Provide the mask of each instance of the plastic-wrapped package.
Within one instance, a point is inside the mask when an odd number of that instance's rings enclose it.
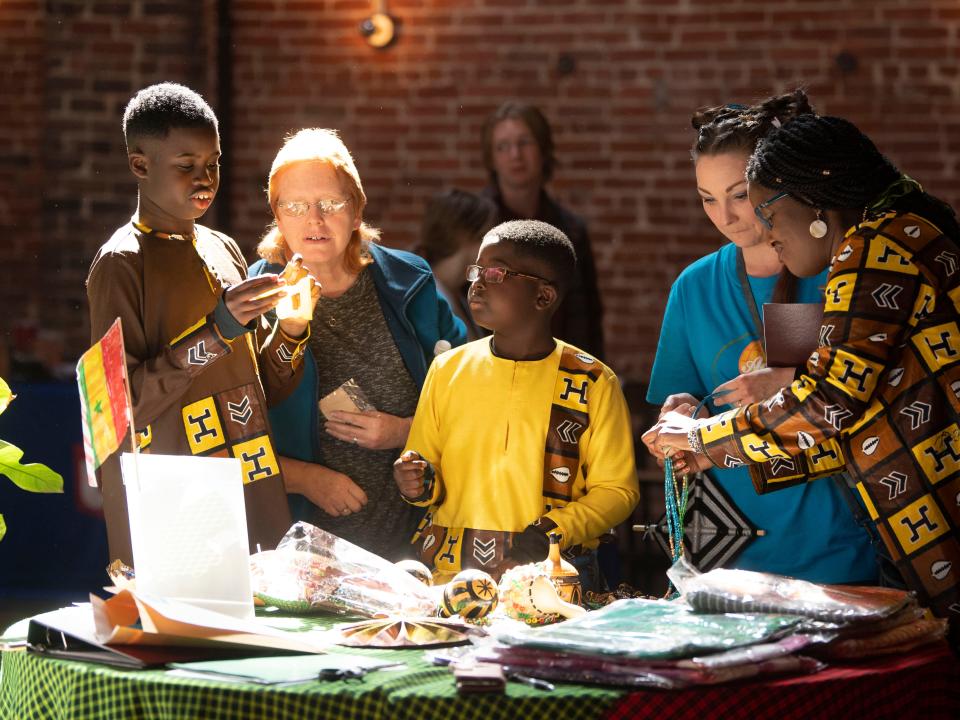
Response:
[[[798,635],[792,635],[777,641],[738,648],[702,657],[667,660],[636,659],[546,650],[513,646],[491,645],[477,647],[472,653],[477,661],[500,663],[510,671],[549,680],[564,680],[611,686],[675,689],[696,685],[713,684],[777,673],[808,673],[822,669],[824,665],[815,659],[794,654],[811,644],[808,638]]]
[[[838,585],[824,585],[773,574],[741,570],[715,569],[703,574],[693,574],[675,565],[670,572],[670,576],[688,604],[700,613],[787,613],[829,623],[846,624],[877,621],[891,616],[916,603],[915,596],[909,592],[890,588]]]
[[[801,617],[775,614],[753,615],[740,614],[718,615],[697,614],[682,602],[654,601],[638,599],[618,600],[601,609],[556,625],[534,628],[511,627],[492,632],[499,641],[510,645],[570,652],[641,659],[667,659],[702,655],[771,640],[790,632],[802,622]]]
[[[423,617],[436,615],[438,600],[429,587],[389,561],[305,522],[296,522],[273,551],[264,551],[251,556],[251,570],[254,594],[268,604],[293,612],[308,612],[321,610],[372,617]]]

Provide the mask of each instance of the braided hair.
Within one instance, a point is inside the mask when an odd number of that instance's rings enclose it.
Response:
[[[903,176],[895,165],[877,149],[874,143],[851,122],[837,117],[800,116],[774,130],[759,143],[747,166],[747,180],[772,189],[784,190],[801,202],[821,210],[855,210],[865,215],[893,211],[914,213],[929,220],[951,237],[960,238],[960,230],[954,209],[937,198],[919,189],[891,201],[887,207],[871,207],[888,187]]]
[[[899,171],[853,123],[838,117],[800,116],[770,132],[758,145],[748,164],[747,175],[749,181],[774,189],[784,190],[800,201],[821,210],[863,210],[886,188],[900,177]]]
[[[712,155],[735,151],[752,153],[758,142],[775,128],[801,115],[815,113],[803,89],[797,89],[792,92],[771,97],[758,104],[749,107],[742,105],[724,105],[698,109],[691,118],[691,125],[697,132],[697,137],[691,149],[691,155],[695,162],[702,155]]]
[[[701,155],[717,155],[732,152],[753,153],[759,141],[780,126],[802,115],[813,115],[814,111],[804,90],[799,88],[792,92],[770,97],[759,103],[750,107],[734,104],[703,108],[695,112],[691,119],[691,125],[697,132],[697,137],[691,148],[691,156],[695,163]],[[795,302],[796,288],[796,278],[784,266],[773,291],[772,302]]]

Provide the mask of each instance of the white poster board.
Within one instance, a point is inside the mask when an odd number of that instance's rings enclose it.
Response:
[[[126,490],[137,591],[148,595],[181,601],[243,619],[254,618],[241,464],[238,459],[122,453],[121,466]]]

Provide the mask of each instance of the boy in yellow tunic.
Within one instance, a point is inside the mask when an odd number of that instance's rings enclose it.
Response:
[[[406,501],[431,508],[416,535],[421,560],[434,571],[436,581],[444,581],[463,568],[479,568],[497,576],[513,564],[544,560],[548,550],[548,533],[559,533],[564,554],[580,569],[585,589],[598,587],[595,550],[600,535],[629,517],[639,498],[628,409],[615,374],[601,362],[551,335],[551,318],[575,275],[576,257],[569,239],[553,226],[539,221],[511,221],[495,227],[483,239],[476,265],[468,267],[470,309],[476,322],[494,334],[440,355],[434,360],[425,382],[404,453],[394,464],[394,477]]]

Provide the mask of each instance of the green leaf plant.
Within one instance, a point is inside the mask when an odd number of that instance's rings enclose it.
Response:
[[[6,475],[15,485],[29,492],[42,493],[63,493],[63,480],[62,476],[43,464],[34,463],[24,464],[20,462],[24,452],[12,444],[0,440],[0,475]],[[15,397],[6,382],[0,377],[0,413],[3,413]],[[4,517],[0,513],[0,540],[4,537],[6,530],[6,523]]]

